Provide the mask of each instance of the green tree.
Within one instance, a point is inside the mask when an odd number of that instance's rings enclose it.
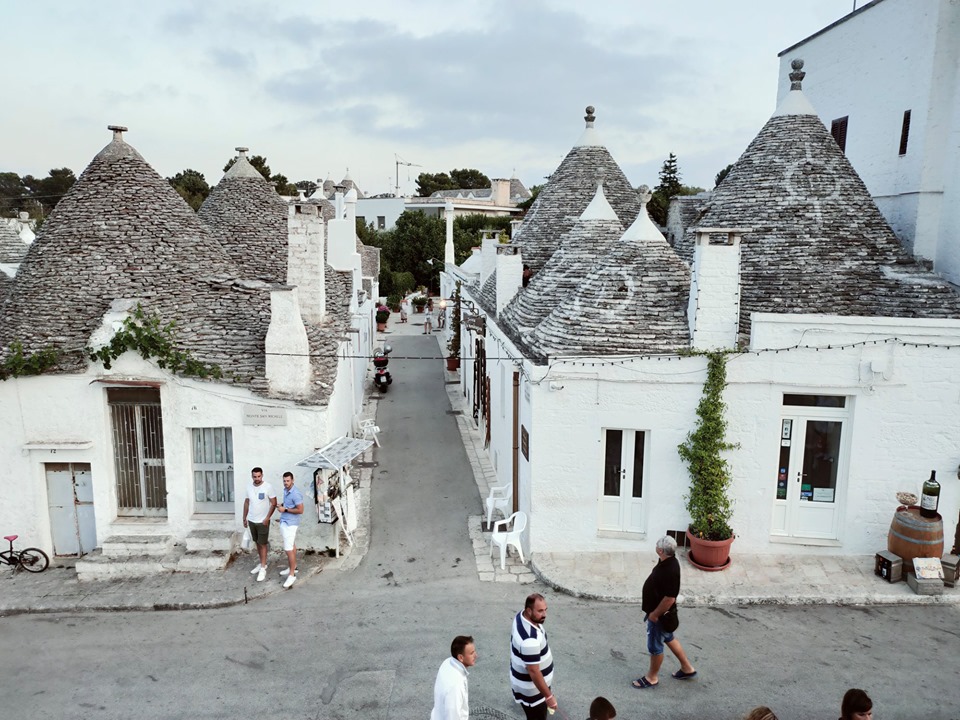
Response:
[[[417,178],[416,183],[418,196],[423,197],[428,197],[437,191],[457,189],[457,187],[447,173],[420,173]]]
[[[76,181],[76,177],[71,169],[65,167],[57,169],[51,169],[47,177],[43,178],[36,178],[31,175],[23,176],[21,180],[36,204],[27,210],[33,215],[38,210],[40,216],[45,216],[50,213],[62,197],[66,194]]]
[[[652,220],[660,226],[666,226],[670,198],[681,193],[682,186],[681,177],[676,156],[671,152],[659,170],[659,182],[652,192],[652,197],[648,205],[648,210]]]
[[[2,172],[0,176],[0,216],[15,216],[20,209],[25,207],[29,199],[29,192],[23,184],[19,174],[11,172]]]
[[[187,169],[166,180],[194,210],[198,210],[209,194],[211,189],[203,174],[192,169]]]
[[[308,197],[312,196],[318,188],[319,186],[316,182],[308,180],[302,180],[295,183],[296,188],[304,191],[304,194]]]
[[[715,187],[719,186],[728,174],[732,168],[734,164],[729,164],[715,175]]]
[[[491,187],[491,181],[485,174],[478,170],[474,169],[452,169],[449,174],[450,178],[454,185],[454,189],[485,189]]]
[[[480,245],[482,240],[484,230],[494,230],[509,235],[511,216],[493,216],[481,214],[470,214],[454,218],[454,236],[455,264],[459,265],[467,259],[472,253],[472,248]]]

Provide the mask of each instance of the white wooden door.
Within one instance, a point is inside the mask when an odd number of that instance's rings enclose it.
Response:
[[[96,548],[96,528],[93,504],[92,479],[89,464],[48,463],[45,467],[48,495],[48,503],[54,552],[58,556],[81,556]]]
[[[640,533],[645,531],[645,519],[643,493],[645,442],[646,436],[644,431],[623,429],[604,429],[603,434],[603,471],[601,479],[599,509],[599,529],[603,530]]]

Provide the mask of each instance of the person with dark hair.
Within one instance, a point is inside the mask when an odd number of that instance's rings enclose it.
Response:
[[[282,501],[277,506],[284,552],[285,550],[288,560],[288,568],[280,572],[280,575],[285,577],[283,585],[284,589],[290,589],[296,580],[297,575],[297,551],[295,543],[296,535],[304,509],[303,495],[295,486],[293,473],[288,471],[283,474],[283,482],[284,492]]]
[[[863,689],[852,688],[845,693],[842,700],[841,709],[841,716],[840,720],[872,720],[872,710],[873,704],[870,698]]]
[[[553,659],[543,626],[547,612],[547,605],[543,596],[537,592],[527,596],[524,610],[516,615],[512,624],[510,668],[511,687],[516,703],[520,704],[528,720],[545,720],[548,709],[556,711],[557,701],[551,690],[553,675]]]
[[[477,656],[473,636],[456,636],[451,643],[451,656],[442,663],[437,674],[434,690],[434,704],[431,714],[431,720],[469,720],[468,683],[468,668],[476,664]]]
[[[643,585],[642,594],[642,610],[646,614],[647,638],[647,646],[650,657],[648,672],[632,682],[632,686],[638,689],[653,689],[659,686],[659,673],[664,659],[664,645],[668,646],[680,663],[681,668],[672,674],[675,679],[688,680],[697,677],[697,672],[688,659],[679,641],[674,637],[673,628],[669,631],[663,628],[660,623],[661,617],[675,606],[680,587],[680,567],[676,556],[676,542],[671,536],[664,536],[657,541],[656,550],[659,560]]]
[[[270,523],[270,518],[276,508],[277,500],[277,495],[271,484],[263,480],[263,469],[255,466],[250,473],[252,481],[247,490],[247,496],[244,501],[242,517],[243,526],[250,530],[252,540],[256,545],[259,558],[258,564],[251,570],[251,574],[257,574],[257,582],[263,582],[266,576]]]
[[[611,702],[601,696],[594,699],[590,706],[589,715],[589,720],[613,720],[616,716],[616,711]]]
[[[744,720],[778,720],[778,718],[770,708],[765,706],[761,706],[753,709],[744,717]]]

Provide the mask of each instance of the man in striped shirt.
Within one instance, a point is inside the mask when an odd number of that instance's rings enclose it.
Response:
[[[551,691],[553,675],[553,659],[543,627],[546,618],[547,604],[542,594],[534,593],[527,597],[524,610],[514,618],[511,636],[511,687],[516,702],[521,705],[528,720],[545,720],[548,709],[553,710],[557,709],[557,701]]]

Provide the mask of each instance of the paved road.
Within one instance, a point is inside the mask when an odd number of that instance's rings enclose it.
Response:
[[[361,565],[349,574],[323,573],[286,593],[243,606],[218,611],[31,616],[0,619],[0,718],[65,718],[199,720],[210,718],[372,719],[428,718],[435,672],[456,633],[473,633],[481,658],[471,674],[471,702],[476,716],[523,718],[509,697],[506,662],[509,623],[530,587],[477,581],[465,518],[478,512],[479,500],[443,391],[440,362],[392,360],[395,383],[379,402],[383,444],[373,478],[371,546]],[[960,718],[960,610],[955,607],[812,608],[726,607],[683,610],[680,637],[703,677],[687,684],[665,677],[659,690],[639,692],[628,685],[647,666],[638,608],[586,601],[548,593],[548,626],[557,664],[556,695],[569,720],[581,720],[596,693],[610,697],[622,718],[737,718],[757,703],[771,704],[782,720],[834,719],[846,687],[864,686],[876,700],[878,720]],[[395,355],[438,355],[435,340],[415,336],[393,339]],[[677,664],[669,657],[664,667],[671,672]]]

